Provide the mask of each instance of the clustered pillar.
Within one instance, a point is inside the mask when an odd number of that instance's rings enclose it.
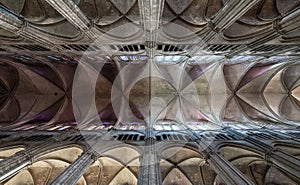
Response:
[[[197,143],[199,145],[199,149],[200,153],[204,156],[207,162],[210,166],[220,177],[226,184],[230,184],[249,185],[254,185],[254,183],[249,180],[245,175],[234,166],[222,156],[215,151],[206,140],[202,139],[195,134],[191,131],[190,131],[193,135],[194,139]]]
[[[272,164],[276,167],[284,171],[289,174],[293,175],[294,177],[299,178],[300,176],[300,160],[297,158],[289,154],[278,149],[276,149],[269,145],[257,139],[237,131],[229,128],[227,130],[233,134],[239,136],[245,140],[245,141],[250,143],[256,147],[265,157],[266,161]]]
[[[89,152],[85,152],[80,156],[69,166],[57,177],[49,184],[52,185],[63,184],[74,185],[90,166],[91,165],[97,160],[97,155],[94,154],[92,150],[87,151]]]
[[[151,128],[146,129],[145,147],[142,154],[140,158],[140,165],[138,179],[138,185],[158,185],[162,184],[160,169],[160,160],[158,155],[157,155],[155,143],[155,137],[154,130]]]

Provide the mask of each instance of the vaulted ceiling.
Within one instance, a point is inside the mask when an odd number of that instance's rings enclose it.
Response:
[[[179,129],[186,126],[195,129],[216,129],[226,126],[255,128],[263,126],[270,127],[278,127],[295,126],[300,120],[300,76],[299,72],[300,10],[300,0],[243,0],[213,0],[157,1],[152,7],[143,1],[131,0],[87,0],[20,0],[16,1],[0,0],[0,130],[62,130],[77,126],[80,121],[86,122],[85,117],[90,107],[84,107],[78,97],[86,97],[84,93],[74,94],[75,85],[88,83],[89,75],[96,77],[94,88],[94,99],[96,112],[84,126],[86,130],[107,129],[113,126],[118,129],[138,129],[146,127],[149,123],[154,124],[156,129]],[[87,64],[88,68],[78,79],[78,70],[82,64]],[[82,85],[81,90],[89,87]],[[148,8],[154,15],[149,15]]]

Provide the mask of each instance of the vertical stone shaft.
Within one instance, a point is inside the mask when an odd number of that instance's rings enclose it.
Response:
[[[145,150],[144,150],[140,159],[140,165],[138,179],[138,185],[160,185],[162,184],[160,166],[160,161],[156,151],[155,144],[155,138],[153,130],[148,128],[146,131]]]
[[[232,129],[226,129],[230,132],[244,139],[245,141],[250,143],[257,147],[257,148],[261,153],[265,155],[265,160],[272,163],[273,164],[278,168],[298,178],[300,177],[300,160],[297,158],[293,156],[278,149],[275,149],[271,146],[257,139]]]
[[[202,154],[206,159],[208,163],[211,167],[220,177],[226,184],[245,185],[254,185],[254,183],[247,178],[243,173],[234,166],[222,156],[216,152],[214,150],[206,141],[201,140],[197,135],[193,135],[197,137],[197,140],[196,140],[199,145],[200,151]]]
[[[85,153],[84,153],[80,156],[71,164],[58,176],[49,184],[51,185],[66,184],[70,185],[74,185],[96,159],[96,158],[92,152],[87,152]]]
[[[62,140],[77,131],[71,130],[57,136],[54,136],[42,142],[23,151],[21,151],[1,161],[0,162],[0,182],[2,182],[8,179],[12,176],[16,174],[23,169],[30,165],[35,161],[36,157],[42,153],[49,151],[52,147],[53,143],[57,141]]]
[[[29,156],[26,152],[22,151],[21,151],[10,157],[1,161],[0,162],[0,183],[6,180],[12,176],[16,174],[21,170],[27,166],[31,164],[31,156]]]
[[[55,44],[53,40],[53,39],[49,38],[49,35],[46,34],[42,31],[38,29],[27,21],[25,20],[21,17],[15,14],[6,8],[4,6],[0,5],[0,28],[4,29],[8,31],[18,35],[24,38],[32,41],[50,49],[57,50],[61,48]]]

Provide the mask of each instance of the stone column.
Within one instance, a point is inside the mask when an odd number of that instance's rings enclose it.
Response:
[[[193,132],[193,137],[194,135],[195,139],[199,146],[200,151],[205,158],[207,162],[210,166],[220,177],[226,184],[247,185],[254,185],[254,183],[247,178],[243,173],[234,166],[222,156],[215,151],[206,141],[200,138],[195,134]]]
[[[6,180],[15,175],[21,170],[32,163],[32,157],[25,151],[21,151],[8,158],[1,161],[0,162],[0,183],[1,183]]]
[[[32,41],[41,45],[42,46],[56,51],[57,50],[61,48],[53,43],[53,38],[50,39],[48,35],[34,27],[34,26],[22,18],[12,12],[3,6],[0,5],[0,27],[6,30],[21,36],[22,37]]]
[[[163,0],[139,0],[139,8],[141,17],[141,21],[140,21],[143,27],[143,29],[145,33],[145,42],[150,44],[145,44],[147,45],[151,48],[155,46],[157,41],[157,32],[159,28],[161,22],[164,4],[166,2]]]
[[[275,166],[283,171],[292,175],[299,179],[300,175],[300,160],[297,158],[293,156],[278,149],[276,149],[269,145],[257,139],[237,131],[230,128],[225,129],[231,133],[240,137],[244,139],[245,141],[250,143],[257,147],[257,148],[264,156],[266,161],[271,163],[275,165]]]
[[[95,29],[92,28],[92,23],[74,2],[73,0],[47,0],[45,1],[55,9],[73,25],[79,29],[87,35],[90,39],[95,40],[98,36]]]
[[[148,128],[147,130],[146,128],[145,150],[144,150],[140,159],[140,163],[138,179],[138,185],[160,185],[162,184],[160,166],[160,160],[156,152],[155,143],[155,137],[153,129]]]
[[[0,161],[0,182],[2,182],[13,176],[26,167],[32,164],[35,160],[35,156],[39,154],[40,153],[47,151],[49,148],[53,143],[51,142],[44,142],[46,143],[39,144],[31,148],[29,148],[23,151],[18,152],[12,156]]]
[[[23,169],[35,162],[37,156],[41,153],[46,152],[53,147],[53,143],[59,140],[62,140],[67,137],[72,133],[76,132],[77,131],[71,130],[57,136],[54,136],[42,142],[23,151],[18,152],[15,154],[1,161],[0,162],[0,183],[8,179]]]
[[[207,44],[220,34],[222,34],[223,31],[229,27],[237,20],[241,17],[250,9],[257,3],[260,1],[258,0],[229,0],[216,14],[205,26],[199,33],[199,35],[201,39],[197,41],[198,40],[194,40],[194,42],[199,44],[193,46],[191,51],[189,53],[190,56],[192,56],[200,50],[201,50],[208,45]],[[206,6],[204,2],[203,6]]]
[[[201,33],[203,36],[203,40],[206,42],[213,40],[216,35],[226,29],[230,26],[237,20],[241,17],[250,9],[257,3],[260,1],[258,0],[229,0],[217,13],[214,17],[207,25],[203,30]]]
[[[112,51],[102,42],[98,40],[99,36],[103,35],[94,25],[94,24],[80,9],[74,2],[73,0],[45,0],[48,4],[58,11],[61,15],[67,19],[70,23],[81,31],[99,47],[106,55],[111,56],[113,55]]]
[[[231,52],[227,57],[231,57],[239,54],[240,53],[256,48],[272,40],[288,33],[294,30],[295,29],[299,29],[300,27],[300,9],[299,9],[289,14],[284,16],[284,17],[274,21],[273,23],[273,27],[271,27],[264,32],[260,37],[258,37],[252,42],[242,47],[240,47],[236,50]]]
[[[56,185],[61,184],[74,185],[90,166],[91,165],[97,160],[97,156],[91,151],[87,151],[89,152],[85,152],[80,156],[71,164],[58,176],[49,184],[52,185]]]

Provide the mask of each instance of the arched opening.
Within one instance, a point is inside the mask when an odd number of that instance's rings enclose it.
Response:
[[[140,155],[138,151],[132,148],[128,147],[120,147],[105,152],[101,156],[98,160],[98,161],[101,165],[102,169],[101,174],[99,181],[100,184],[117,185],[133,185],[137,184],[138,173],[139,169],[140,162],[139,161],[139,157]]]
[[[201,155],[197,152],[191,149],[182,147],[172,147],[163,151],[161,155],[161,160],[160,164],[161,168],[161,176],[163,185],[179,185],[183,184],[187,185],[198,184],[203,184],[204,180],[206,182],[212,181],[215,174],[209,166],[205,164],[205,161]]]

